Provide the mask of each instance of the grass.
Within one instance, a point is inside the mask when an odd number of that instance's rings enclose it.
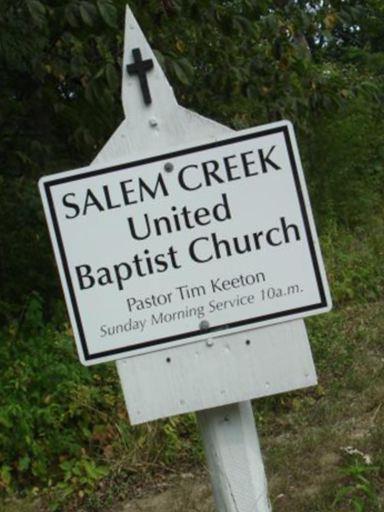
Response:
[[[383,301],[366,304],[351,305],[337,309],[330,314],[312,318],[307,324],[319,375],[319,385],[314,388],[255,401],[255,409],[270,486],[270,493],[274,512],[292,511],[299,512],[379,512],[384,510],[384,366],[383,342],[384,330]],[[166,422],[157,422],[135,429],[127,428],[127,433],[115,440],[117,449],[109,465],[109,475],[98,481],[90,495],[80,496],[77,483],[73,481],[75,492],[69,500],[57,501],[57,490],[47,494],[33,509],[29,500],[6,505],[3,512],[42,512],[48,505],[58,503],[57,510],[83,512],[107,510],[119,510],[116,504],[129,498],[134,511],[178,512],[182,510],[214,512],[212,501],[204,472],[193,416],[182,416]],[[133,445],[137,440],[139,445],[132,451]],[[127,446],[122,449],[123,440]]]
[[[261,437],[275,512],[378,512],[384,510],[384,221],[382,202],[382,156],[377,151],[382,131],[364,122],[353,121],[345,132],[321,130],[329,139],[322,141],[327,149],[337,137],[338,150],[326,153],[332,161],[324,163],[321,157],[325,153],[317,140],[318,154],[309,146],[308,162],[312,167],[312,190],[322,236],[321,243],[335,306],[333,312],[306,320],[319,378],[319,387],[255,401],[255,413]],[[129,426],[115,366],[107,363],[87,370],[78,363],[69,327],[47,325],[43,316],[44,305],[38,295],[33,294],[23,315],[23,323],[9,324],[0,334],[0,507],[3,512],[41,512],[56,510],[66,512],[96,512],[115,509],[116,504],[128,498],[137,498],[134,512],[193,510],[213,510],[207,485],[197,478],[187,483],[180,478],[182,474],[204,474],[204,456],[194,416],[186,415],[133,428]],[[375,135],[371,150],[365,154],[365,130]],[[165,497],[157,498],[159,491],[169,487]],[[348,179],[347,191],[342,187],[346,175]],[[369,165],[374,171],[365,173]],[[351,136],[354,149],[351,156]]]
[[[182,472],[202,472],[204,458],[194,416],[187,415],[132,428],[128,423],[114,365],[102,365],[90,370],[78,365],[69,331],[59,333],[44,325],[41,305],[37,297],[30,305],[22,332],[14,326],[5,334],[2,346],[3,380],[0,416],[2,446],[0,480],[4,498],[2,511],[11,512],[15,509],[25,512],[56,510],[86,512],[112,509],[114,503],[143,494],[158,493],[169,482],[174,486],[176,495],[169,489],[168,509],[176,511],[201,501],[176,482]],[[319,387],[259,400],[254,404],[269,478],[274,511],[317,512],[377,512],[384,509],[384,303],[379,298],[383,288],[383,277],[374,264],[367,277],[352,270],[371,257],[378,261],[378,254],[371,254],[380,244],[371,238],[380,236],[378,231],[356,240],[333,226],[323,245],[333,286],[336,305],[332,313],[308,319],[307,325],[319,377]],[[150,511],[152,502],[145,498],[138,502],[144,511]],[[207,511],[213,506],[208,497],[204,503]],[[18,359],[12,357],[12,350],[17,345]],[[14,501],[15,496],[23,497],[22,501]]]
[[[275,512],[290,510],[301,512],[338,512],[360,510],[367,512],[381,511],[384,504],[384,461],[383,457],[384,415],[384,369],[383,360],[384,330],[383,303],[378,302],[374,304],[349,307],[322,317],[312,319],[309,323],[309,333],[315,332],[313,347],[319,370],[320,387],[309,392],[300,392],[275,399],[275,417],[270,410],[263,423],[264,450],[271,479]],[[323,341],[320,345],[319,329],[323,334]],[[324,350],[325,338],[328,342],[328,348]],[[265,401],[264,406],[270,408],[271,404]]]

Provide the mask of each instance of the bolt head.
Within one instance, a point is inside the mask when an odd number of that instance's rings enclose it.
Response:
[[[173,164],[169,162],[167,162],[164,166],[164,170],[167,172],[172,172],[174,168]]]

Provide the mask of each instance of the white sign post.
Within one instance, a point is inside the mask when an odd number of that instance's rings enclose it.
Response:
[[[214,142],[106,167],[94,166],[42,178],[41,188],[81,358],[84,364],[102,362],[207,338],[237,332],[314,314],[328,309],[324,272],[317,245],[302,173],[294,146],[294,135],[290,124],[283,122],[252,130],[246,130]]]
[[[218,511],[265,512],[270,510],[265,476],[250,399],[316,384],[315,371],[302,317],[330,309],[330,298],[293,129],[286,121],[236,133],[179,106],[153,53],[132,14],[127,7],[123,83],[123,102],[126,118],[90,167],[42,178],[40,188],[80,357],[84,365],[116,360],[131,422],[135,424],[196,410],[207,454]]]

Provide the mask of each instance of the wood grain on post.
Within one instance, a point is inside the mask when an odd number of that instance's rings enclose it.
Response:
[[[272,512],[268,496],[267,482],[251,404],[248,401],[198,412],[197,417],[203,439],[216,504],[218,512]]]

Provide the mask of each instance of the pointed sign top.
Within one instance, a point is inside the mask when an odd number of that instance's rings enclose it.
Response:
[[[123,106],[126,117],[131,118],[142,118],[143,114],[147,111],[149,117],[158,112],[162,105],[169,107],[170,103],[176,104],[176,100],[171,87],[156,57],[143,33],[130,8],[127,5],[126,10],[125,35],[122,85],[122,98]]]
[[[168,150],[172,147],[183,146],[194,141],[205,141],[214,140],[221,135],[230,132],[228,128],[182,107],[178,104],[172,89],[154,53],[145,37],[130,8],[126,6],[126,13],[124,52],[122,75],[122,100],[125,117],[121,124],[96,157],[94,163],[110,160],[126,159],[128,155],[147,155]]]

